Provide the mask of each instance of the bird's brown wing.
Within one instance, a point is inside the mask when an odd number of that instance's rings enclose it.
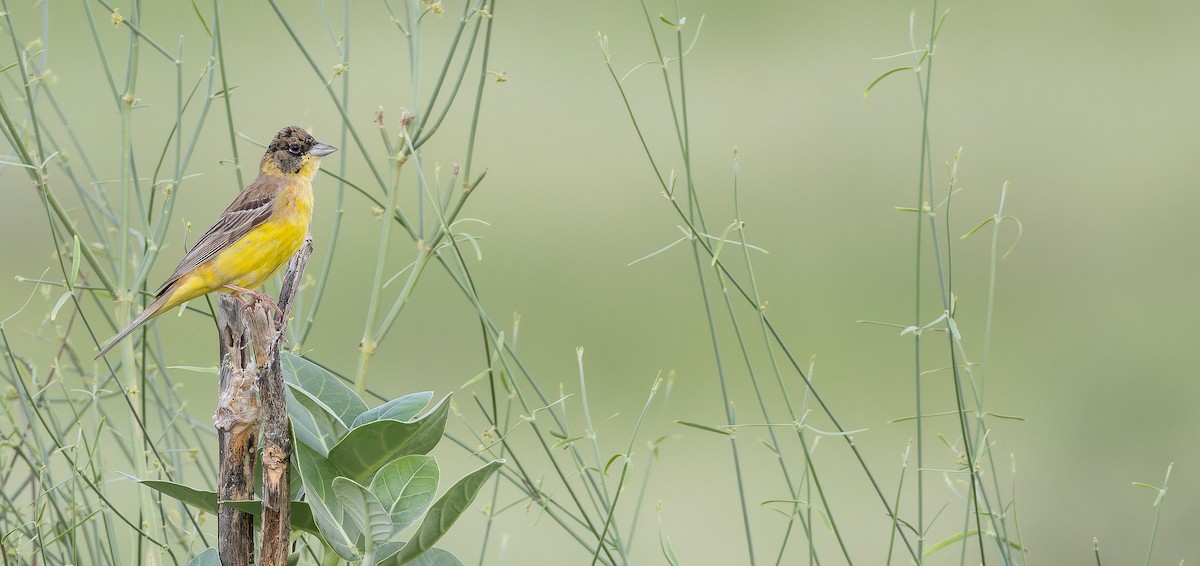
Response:
[[[162,285],[155,294],[160,294],[165,290],[199,265],[209,260],[267,220],[271,215],[278,190],[273,180],[260,178],[256,180],[240,193],[230,205],[218,218],[214,225],[208,229],[182,259],[173,273]]]

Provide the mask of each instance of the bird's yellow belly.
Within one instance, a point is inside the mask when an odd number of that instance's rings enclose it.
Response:
[[[220,290],[223,286],[230,285],[253,290],[262,285],[292,257],[302,244],[308,231],[311,219],[312,198],[310,185],[306,182],[293,187],[279,196],[273,216],[232,244],[207,263],[208,281],[213,290]]]
[[[261,286],[292,257],[302,244],[307,234],[311,220],[312,204],[311,186],[307,178],[302,182],[286,188],[276,201],[274,212],[270,218],[206,262],[198,266],[188,275],[180,279],[172,296],[160,310],[164,311],[193,298],[215,291],[229,292],[228,285],[253,290]]]
[[[265,283],[271,276],[293,256],[302,243],[308,228],[308,222],[281,220],[270,220],[251,231],[242,238],[208,262],[216,289],[226,285],[232,285],[253,290]]]

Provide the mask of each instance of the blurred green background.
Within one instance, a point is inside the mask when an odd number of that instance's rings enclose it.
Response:
[[[1168,462],[1176,462],[1154,552],[1163,565],[1200,557],[1195,421],[1200,390],[1194,355],[1200,311],[1196,228],[1200,82],[1194,73],[1200,3],[953,1],[935,55],[931,121],[935,164],[964,147],[951,230],[957,237],[995,211],[1002,183],[1012,181],[1007,210],[1024,222],[1024,238],[1000,268],[987,406],[1027,421],[992,421],[998,462],[1016,454],[1020,527],[1036,564],[1081,564],[1092,560],[1092,537],[1099,537],[1106,563],[1128,564],[1145,556],[1155,495],[1129,482],[1160,483]],[[475,164],[488,175],[464,213],[490,223],[470,230],[482,238],[483,260],[471,266],[486,306],[497,321],[521,313],[519,349],[547,390],[576,389],[575,347],[583,345],[594,416],[621,413],[599,431],[612,454],[620,450],[656,373],[673,368],[679,375],[662,432],[684,437],[665,444],[649,492],[635,559],[657,564],[654,505],[661,500],[664,527],[685,564],[742,563],[745,557],[728,449],[721,437],[669,424],[674,419],[720,424],[723,414],[690,252],[682,247],[631,267],[626,264],[678,238],[677,217],[663,200],[602,61],[595,33],[606,33],[619,71],[653,58],[640,9],[635,2],[525,2],[499,2],[491,67],[508,80],[487,85]],[[911,74],[896,74],[862,97],[873,77],[908,60],[874,61],[870,58],[907,51],[909,12],[917,9],[918,37],[927,34],[930,5],[899,2],[688,2],[681,7],[690,27],[705,14],[702,36],[687,60],[694,168],[712,225],[732,221],[732,147],[740,149],[743,217],[751,240],[770,251],[755,264],[774,320],[800,357],[816,356],[816,382],[847,428],[869,428],[855,438],[890,493],[912,425],[886,422],[913,413],[911,338],[857,319],[912,323],[913,217],[893,208],[914,205],[921,114]],[[260,141],[292,122],[335,144],[340,118],[268,5],[246,2],[223,7],[236,129]],[[485,366],[474,311],[443,274],[432,268],[372,365],[372,387],[388,394],[457,388]],[[53,4],[47,45],[57,96],[102,174],[118,178],[118,116],[99,88],[104,79],[79,4]],[[349,372],[362,331],[378,229],[369,203],[349,191],[331,290],[306,345],[312,358]],[[351,116],[380,153],[370,120],[381,106],[392,129],[408,102],[407,51],[381,5],[353,5]],[[0,316],[16,312],[34,289],[12,276],[37,277],[54,263],[41,205],[23,173],[11,167],[0,176],[6,206],[0,209]],[[214,106],[178,204],[176,222],[153,281],[165,276],[181,253],[184,220],[202,230],[237,192],[221,108]],[[841,440],[827,437],[817,452],[853,554],[869,564],[886,551],[889,522]],[[507,564],[580,562],[585,556],[555,525],[518,505],[498,525]],[[971,356],[978,360],[986,298],[987,236],[954,243],[959,316]],[[142,160],[154,160],[174,116],[174,68],[145,54],[135,124],[158,137],[135,141]],[[143,27],[167,46],[185,35],[185,84],[196,78],[207,55],[207,38],[187,2],[145,3]],[[784,519],[756,502],[785,497],[775,465],[746,433],[752,520],[762,549],[775,549]],[[649,142],[677,168],[659,71],[646,66],[626,82],[636,110],[651,128]],[[159,320],[172,365],[212,366],[215,336],[207,319],[171,316]],[[338,60],[317,4],[306,0],[284,6],[328,74]],[[6,327],[26,352],[49,351],[44,317],[59,293],[40,295]],[[425,149],[425,162],[448,168],[464,159],[466,116],[460,108]],[[333,199],[332,178],[318,177],[314,264],[324,260]],[[210,375],[178,372],[197,419],[211,413],[215,388]],[[425,26],[430,81],[456,19],[447,14]],[[476,517],[452,531],[446,546],[475,561],[480,522]],[[752,415],[752,398],[742,365],[730,349],[727,362],[741,414]],[[950,381],[940,373],[927,378],[932,410],[952,409]],[[447,445],[438,453],[449,476],[472,466],[461,450]],[[930,472],[927,503],[935,510],[952,496],[939,474]],[[36,31],[38,9],[20,1],[9,6],[17,23]],[[410,241],[398,231],[390,264],[399,269],[412,260]],[[124,57],[125,30],[100,29],[112,57]],[[244,175],[252,175],[259,148],[240,140]],[[349,179],[368,179],[356,150],[351,152]],[[961,513],[939,519],[943,537],[957,530]],[[930,427],[955,438],[954,421],[942,419]],[[672,4],[651,2],[651,14],[674,12]],[[936,463],[951,461],[931,438]]]

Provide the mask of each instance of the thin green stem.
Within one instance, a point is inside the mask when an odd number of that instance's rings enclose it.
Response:
[[[390,240],[390,231],[392,223],[387,220],[397,208],[399,195],[399,181],[403,163],[396,161],[393,165],[393,184],[388,193],[387,207],[381,222],[375,266],[362,341],[359,345],[360,354],[354,376],[354,389],[361,396],[366,389],[368,364],[377,346],[371,340],[383,289],[384,273]]]
[[[655,381],[633,428],[623,459],[622,468],[613,497],[613,501],[609,506],[605,521],[599,537],[602,542],[610,528],[619,498],[622,492],[629,469],[633,450],[633,445],[637,436],[644,418],[662,381],[660,376]],[[591,565],[595,566],[600,557],[600,551],[598,547],[593,555]],[[629,557],[624,557],[627,564]]]
[[[221,97],[223,98],[228,132],[230,140],[230,146],[234,169],[238,188],[245,187],[240,167],[241,163],[237,146],[237,136],[233,120],[232,112],[231,93],[227,79],[224,50],[222,36],[222,22],[220,7],[220,0],[213,0],[213,37],[216,45],[218,66],[221,80]]]
[[[285,28],[319,80],[324,86],[332,102],[339,112],[343,124],[354,141],[382,192],[387,193],[389,186],[376,166],[353,124],[357,122],[350,117],[343,101],[339,100],[332,88],[331,82],[327,80],[309,51],[277,4],[276,0],[268,0],[280,21]],[[396,209],[397,219],[410,233],[416,240],[416,234],[411,227],[412,226],[402,212]]]
[[[762,341],[767,350],[771,368],[791,422],[801,421],[783,379],[773,346],[768,336],[763,316],[765,303],[760,292],[750,253],[747,232],[741,207],[740,181],[740,162],[735,148],[733,163],[733,195],[735,218],[739,225],[737,231],[754,303],[758,306],[755,310]],[[788,539],[793,526],[794,517],[798,517],[809,543],[809,555],[811,561],[816,562],[815,548],[812,542],[812,533],[810,523],[800,511],[800,505],[796,504],[789,515],[789,521],[776,560],[776,566],[782,563]],[[799,493],[788,472],[781,443],[777,440],[773,429],[768,428],[773,450],[778,456],[780,465],[789,493]],[[765,422],[772,422],[756,379],[752,377],[753,382]],[[801,476],[806,475],[809,467],[813,465],[809,459],[807,450],[803,450],[804,469]],[[727,288],[723,285],[727,305],[732,311]],[[750,366],[749,354],[743,345],[743,351],[748,367]],[[803,440],[804,431],[797,428],[797,434]],[[738,339],[741,344],[741,330],[737,329]],[[793,496],[797,501],[801,498]]]
[[[307,316],[302,322],[296,343],[301,344],[305,343],[312,328],[329,279],[344,216],[344,202],[346,183],[340,180],[336,187],[337,192],[330,231],[326,246],[327,250],[312,297],[312,302]],[[348,66],[350,54],[350,2],[343,2],[343,33],[340,48],[341,64]],[[349,73],[343,73],[341,100],[343,104],[349,104]],[[340,152],[338,171],[338,177],[345,177],[349,152]],[[346,147],[348,139],[348,123],[342,122],[340,129],[340,138],[339,147]]]
[[[1174,466],[1173,462],[1168,466],[1161,489],[1160,487],[1154,503],[1155,509],[1155,515],[1145,559],[1144,564],[1147,566],[1151,565],[1151,559],[1161,515],[1162,503],[1167,491],[1170,477]]]
[[[624,103],[632,125],[660,184],[663,191],[670,194],[671,190],[648,146],[640,124],[635,115],[628,97],[611,63],[611,57],[607,50],[607,38],[601,36],[601,42],[609,72]],[[764,322],[772,339],[779,347],[794,370],[803,378],[814,398],[831,421],[841,433],[845,430],[814,386],[770,320],[764,314]],[[844,436],[859,465],[866,475],[880,501],[891,517],[891,506],[858,448],[848,436]],[[752,297],[732,275],[722,261],[714,260],[715,265],[729,281],[742,297],[750,303],[755,304]],[[700,234],[705,232],[696,228],[690,219],[690,214],[682,209],[675,198],[668,198],[689,234]],[[711,258],[715,257],[713,250],[703,238],[696,237],[692,240]],[[901,536],[911,556],[917,561],[917,553],[902,530]],[[689,209],[697,207],[689,195]],[[652,28],[653,24],[647,16],[647,22]]]

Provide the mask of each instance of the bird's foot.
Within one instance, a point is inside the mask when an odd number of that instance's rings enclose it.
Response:
[[[250,309],[256,302],[261,303],[267,306],[269,310],[274,310],[281,318],[285,314],[272,297],[264,293],[233,285],[225,285],[226,288],[232,291],[240,300],[245,296],[250,297],[242,302],[242,306],[244,310]]]

